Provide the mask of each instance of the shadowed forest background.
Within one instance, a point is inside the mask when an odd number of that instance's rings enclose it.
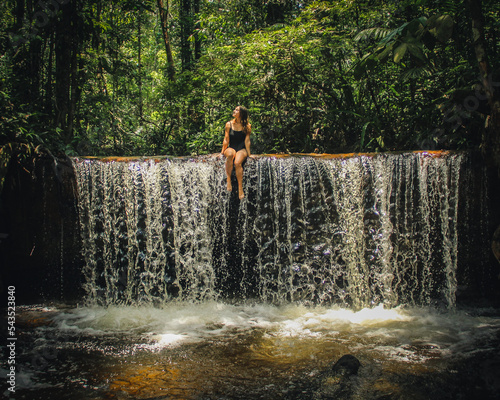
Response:
[[[496,0],[470,1],[421,0],[417,1],[181,0],[40,0],[5,0],[0,6],[0,144],[4,160],[13,152],[49,151],[56,155],[194,155],[220,152],[224,126],[236,104],[248,107],[253,128],[252,143],[254,153],[309,152],[325,153],[433,149],[477,149],[498,133],[488,136],[494,107],[500,109],[498,98],[500,80],[493,67],[499,64],[500,3]],[[482,26],[475,32],[474,21]]]

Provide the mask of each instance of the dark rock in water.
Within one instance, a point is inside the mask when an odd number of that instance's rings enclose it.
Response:
[[[352,397],[353,388],[353,384],[361,364],[359,360],[354,356],[349,354],[341,357],[332,367],[330,371],[327,371],[320,376],[319,389],[315,392],[314,397],[316,399],[348,399]]]
[[[337,375],[349,376],[356,374],[361,366],[360,362],[355,356],[347,354],[343,356],[336,362],[332,368],[332,372]]]

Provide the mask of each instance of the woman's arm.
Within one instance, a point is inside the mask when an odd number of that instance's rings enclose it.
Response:
[[[229,144],[229,132],[230,124],[231,123],[227,122],[225,128],[225,137],[224,137],[222,149],[221,154],[224,154],[225,150],[228,148]]]
[[[251,153],[250,150],[251,142],[250,138],[251,130],[251,126],[252,125],[248,124],[247,135],[246,133],[245,142],[245,148],[247,152],[247,156],[250,157]]]

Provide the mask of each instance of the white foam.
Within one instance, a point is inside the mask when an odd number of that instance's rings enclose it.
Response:
[[[374,342],[379,350],[402,358],[407,351],[400,346],[426,347],[443,354],[452,346],[456,348],[466,347],[468,343],[479,335],[489,335],[500,327],[500,319],[471,316],[464,312],[444,312],[428,308],[400,308],[386,309],[382,306],[356,311],[335,307],[308,307],[297,305],[276,306],[263,304],[251,304],[231,305],[218,302],[193,303],[183,302],[173,302],[158,308],[146,306],[142,307],[84,307],[64,312],[54,317],[56,329],[78,331],[87,334],[112,334],[137,335],[148,338],[151,344],[137,343],[143,347],[152,350],[181,345],[183,343],[226,338],[238,334],[259,330],[273,337],[291,337],[311,339],[321,338],[328,340],[339,338],[346,340]]]

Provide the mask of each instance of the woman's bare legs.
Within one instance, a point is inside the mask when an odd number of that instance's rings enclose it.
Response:
[[[228,191],[232,191],[231,179],[231,175],[233,167],[234,160],[236,153],[234,149],[232,148],[227,148],[224,153],[224,154],[226,158],[226,162],[225,166],[226,168],[227,182],[227,189]]]
[[[238,183],[239,199],[243,199],[244,197],[243,186],[243,169],[242,164],[247,157],[247,153],[246,149],[242,149],[236,153],[236,155],[234,158],[234,164],[237,181]]]

